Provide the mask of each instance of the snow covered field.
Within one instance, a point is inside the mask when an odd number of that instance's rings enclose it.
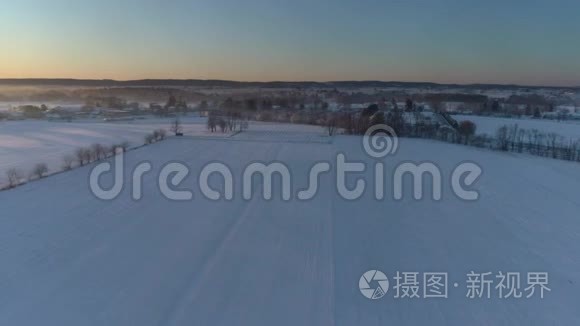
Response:
[[[11,168],[17,168],[26,178],[36,163],[47,163],[51,172],[62,170],[63,157],[68,154],[74,154],[75,149],[97,143],[109,146],[127,141],[133,146],[138,146],[144,144],[144,136],[156,129],[163,128],[169,132],[169,128],[171,119],[160,119],[156,118],[123,122],[104,122],[98,121],[72,122],[53,122],[32,120],[12,121],[0,121],[0,187],[6,180],[6,171]],[[184,133],[190,135],[201,136],[224,137],[228,134],[217,133],[211,134],[206,129],[206,120],[202,118],[188,117],[182,119]]]
[[[293,191],[307,186],[309,168],[317,161],[333,161],[338,152],[345,152],[349,161],[375,162],[363,153],[359,138],[343,136],[326,143],[316,130],[281,129],[279,125],[265,124],[229,139],[174,138],[126,154],[126,180],[132,167],[145,160],[152,162],[153,170],[143,178],[144,198],[140,201],[130,200],[130,187],[126,187],[120,197],[108,203],[97,199],[89,192],[87,166],[0,193],[0,325],[420,325],[580,325],[580,261],[578,254],[580,231],[579,164],[488,151],[425,140],[402,139],[397,155],[384,160],[388,172],[399,162],[436,160],[446,181],[455,165],[468,159],[481,165],[485,172],[476,185],[482,196],[477,202],[465,202],[453,196],[447,181],[441,202],[430,200],[415,201],[409,196],[401,201],[375,200],[370,190],[359,200],[347,201],[338,197],[331,174],[322,175],[318,195],[310,201],[281,201],[278,190],[269,202],[258,197],[260,186],[255,187],[253,200],[242,200],[240,183],[236,183],[234,201],[211,201],[200,195],[196,177],[204,164],[214,161],[227,162],[239,182],[244,165],[257,161],[287,163],[293,175]],[[395,299],[392,287],[383,299],[373,301],[361,296],[358,286],[362,273],[378,268],[391,278],[397,272],[448,272],[450,285],[448,299]],[[466,299],[466,273],[471,272],[549,272],[551,289],[542,301],[538,296],[528,299]],[[193,171],[181,185],[195,192],[193,201],[172,202],[160,195],[156,180],[161,167],[169,161],[185,162]],[[360,173],[372,189],[372,172]]]
[[[565,138],[565,144],[570,140],[580,140],[580,123],[573,121],[564,121],[560,122],[552,120],[524,119],[487,117],[466,115],[453,115],[453,118],[459,122],[465,120],[473,121],[477,126],[476,134],[486,134],[491,136],[495,136],[498,129],[504,126],[510,126],[516,124],[521,128],[530,130],[535,129],[548,133],[555,133]]]
[[[96,121],[74,122],[54,122],[30,120],[14,121],[0,121],[0,188],[6,181],[6,171],[12,168],[17,168],[26,178],[36,163],[47,163],[50,171],[54,172],[62,169],[63,157],[68,154],[74,154],[75,149],[98,143],[108,146],[126,141],[132,146],[138,146],[144,144],[144,136],[156,129],[163,128],[169,132],[170,123],[172,119],[149,118],[149,119],[120,122],[104,122]],[[251,127],[256,131],[274,131],[279,132],[281,128],[289,132],[288,137],[296,135],[301,138],[306,137],[310,139],[319,138],[324,131],[320,127],[296,125],[282,125],[275,123],[264,123],[254,122]],[[206,129],[206,118],[190,117],[181,118],[184,134],[188,136],[207,137],[230,137],[231,133],[211,133]],[[252,137],[252,131],[243,135],[247,138]]]

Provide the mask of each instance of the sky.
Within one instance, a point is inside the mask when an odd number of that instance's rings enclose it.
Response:
[[[158,78],[195,79],[221,79],[251,81],[322,81],[347,80],[424,81],[451,83],[502,83],[507,84],[580,86],[580,1],[575,0],[241,0],[8,0],[0,7],[0,78],[45,78],[132,79]]]

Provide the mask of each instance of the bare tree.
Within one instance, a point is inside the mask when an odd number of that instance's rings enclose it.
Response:
[[[96,143],[92,145],[91,146],[91,150],[90,148],[92,159],[93,161],[100,160],[106,158],[106,155],[107,151],[106,147],[100,144]]]
[[[549,147],[552,154],[552,158],[557,158],[558,154],[557,155],[558,150],[561,146],[562,138],[561,136],[555,133],[550,133],[545,137],[547,137],[547,141],[548,147]]]
[[[217,121],[216,117],[212,114],[211,113],[208,117],[207,122],[207,127],[211,132],[215,132],[217,127]]]
[[[508,149],[509,144],[508,133],[508,128],[507,126],[503,126],[497,130],[496,136],[498,148],[502,151],[507,151]]]
[[[63,166],[62,166],[64,170],[71,170],[75,159],[73,155],[68,154],[63,157]]]
[[[466,145],[469,143],[470,139],[474,134],[475,136],[476,129],[476,125],[472,121],[466,120],[462,121],[459,125],[458,131],[459,135],[463,137],[464,139],[464,144]]]
[[[221,117],[218,121],[218,124],[222,133],[225,133],[227,126],[227,125],[226,121],[222,118]]]
[[[12,188],[18,185],[20,182],[22,178],[22,176],[19,170],[15,168],[10,168],[6,173],[8,179],[9,187]]]
[[[153,143],[155,138],[153,134],[146,134],[144,138],[145,144],[151,144]]]
[[[519,153],[522,153],[523,151],[523,142],[526,132],[524,129],[519,129],[516,140],[517,142],[517,149]]]
[[[85,163],[85,149],[83,148],[78,148],[75,152],[75,156],[79,164],[79,166],[83,166]]]
[[[105,146],[101,144],[97,144],[98,157],[99,159],[103,159],[107,158],[108,148]]]
[[[90,163],[92,158],[92,153],[90,149],[91,148],[83,148],[83,157],[86,164]]]
[[[246,117],[245,119],[240,122],[240,131],[243,131],[248,129],[249,127],[249,123]]]
[[[517,139],[519,132],[519,127],[517,124],[513,124],[515,125],[510,126],[508,132],[508,137],[509,141],[511,144],[511,151],[515,151],[515,149],[517,145]]]
[[[175,118],[172,122],[170,126],[170,131],[177,135],[182,132],[182,125],[179,118]]]
[[[98,159],[98,153],[97,144],[92,144],[88,149],[90,153],[90,162],[93,161],[97,161]]]
[[[329,136],[333,136],[336,132],[337,126],[337,117],[333,114],[329,114],[326,116],[326,120],[325,122],[327,131]]]
[[[31,175],[36,177],[39,179],[45,176],[46,173],[48,173],[48,167],[46,163],[40,163],[36,164],[32,171],[32,173]]]
[[[167,134],[166,130],[164,129],[160,129],[159,128],[158,133],[159,140],[164,140],[166,138]]]
[[[228,110],[226,113],[226,121],[227,129],[231,132],[236,130],[239,126],[241,118],[241,114],[240,113],[233,110]]]
[[[154,130],[152,135],[153,135],[154,140],[156,141],[160,140],[160,137],[159,130]]]

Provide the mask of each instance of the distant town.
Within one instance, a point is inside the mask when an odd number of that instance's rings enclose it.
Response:
[[[97,86],[99,83],[114,84],[118,82],[88,81],[30,80],[28,85],[19,80],[2,80],[0,84],[0,119],[12,120],[23,119],[41,119],[70,121],[76,119],[101,119],[105,121],[114,121],[136,119],[145,115],[168,116],[185,113],[196,113],[206,117],[211,111],[229,109],[246,112],[249,118],[256,120],[315,124],[319,114],[327,112],[349,113],[359,111],[375,103],[382,112],[400,108],[407,112],[422,111],[443,112],[454,114],[561,120],[580,120],[580,90],[576,88],[532,87],[494,85],[444,85],[425,83],[364,82],[310,83],[244,83],[221,81],[159,81],[157,86],[154,81],[119,82],[131,86]]]

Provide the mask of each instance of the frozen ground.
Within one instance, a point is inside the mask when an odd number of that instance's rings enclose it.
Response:
[[[127,141],[133,146],[143,145],[144,136],[156,129],[163,128],[169,132],[169,128],[171,119],[156,119],[137,120],[125,122],[105,122],[93,120],[82,122],[53,122],[33,120],[13,121],[0,121],[0,188],[6,181],[6,171],[11,168],[17,168],[26,178],[36,163],[47,163],[51,172],[57,171],[62,168],[63,157],[68,154],[74,154],[75,149],[96,143],[100,143],[107,146]],[[181,119],[184,131],[187,135],[220,137],[229,136],[221,133],[210,134],[206,129],[206,120],[202,118],[189,117]]]
[[[575,141],[580,139],[580,124],[576,121],[564,121],[560,122],[552,120],[527,119],[503,118],[489,117],[465,115],[456,115],[452,116],[458,121],[469,120],[477,124],[477,134],[486,134],[491,136],[495,136],[498,129],[504,126],[510,126],[516,124],[521,128],[530,130],[535,129],[548,133],[555,133],[563,137],[564,137],[566,143],[570,140]]]
[[[131,152],[126,156],[126,171],[144,159],[153,163],[153,171],[144,178],[144,198],[138,202],[130,199],[128,186],[118,199],[106,203],[92,196],[87,185],[89,167],[81,168],[8,191],[0,192],[0,325],[405,325],[579,325],[580,271],[580,231],[579,164],[493,152],[423,140],[402,140],[398,154],[385,160],[388,172],[400,161],[437,160],[447,181],[452,167],[465,160],[476,161],[485,171],[477,186],[482,195],[478,202],[464,202],[454,197],[446,185],[442,202],[427,200],[416,202],[409,197],[399,202],[389,199],[375,201],[369,188],[362,199],[348,202],[337,196],[332,175],[322,175],[318,195],[310,201],[281,201],[278,190],[270,202],[257,197],[261,186],[255,186],[253,200],[241,199],[241,172],[246,163],[257,161],[278,161],[286,163],[293,173],[293,192],[306,186],[310,167],[315,161],[333,160],[337,152],[346,152],[348,160],[372,162],[362,151],[358,137],[338,137],[332,142],[310,141],[316,131],[294,135],[291,142],[284,142],[291,130],[276,135],[279,126],[264,125],[262,130],[228,139],[176,138]],[[396,271],[449,272],[449,283],[458,282],[459,288],[449,287],[449,299],[395,299],[392,287],[383,300],[371,301],[362,296],[358,288],[359,277],[370,268],[384,271],[391,279]],[[465,274],[470,272],[548,271],[551,290],[544,299],[466,299]],[[197,176],[204,163],[218,160],[227,163],[234,173],[236,188],[234,201],[212,201],[203,198],[197,186]],[[170,161],[186,162],[193,171],[181,186],[194,191],[193,201],[171,202],[160,195],[156,182],[161,165]],[[371,173],[362,174],[373,188]]]
[[[171,119],[150,118],[125,122],[105,122],[93,120],[89,120],[82,122],[53,122],[32,120],[14,121],[0,121],[0,187],[6,183],[6,171],[11,168],[17,168],[26,178],[36,163],[47,163],[52,173],[62,169],[63,157],[68,154],[74,154],[75,149],[97,143],[109,146],[127,141],[133,146],[143,145],[145,135],[156,129],[163,128],[169,132]],[[275,123],[261,123],[253,122],[252,127],[253,131],[247,133],[243,136],[249,139],[255,131],[266,131],[287,132],[288,137],[306,138],[313,140],[320,138],[324,131],[321,127],[296,125],[283,125]],[[181,118],[184,134],[189,136],[218,138],[229,137],[231,133],[210,133],[206,127],[206,119],[197,117]]]

